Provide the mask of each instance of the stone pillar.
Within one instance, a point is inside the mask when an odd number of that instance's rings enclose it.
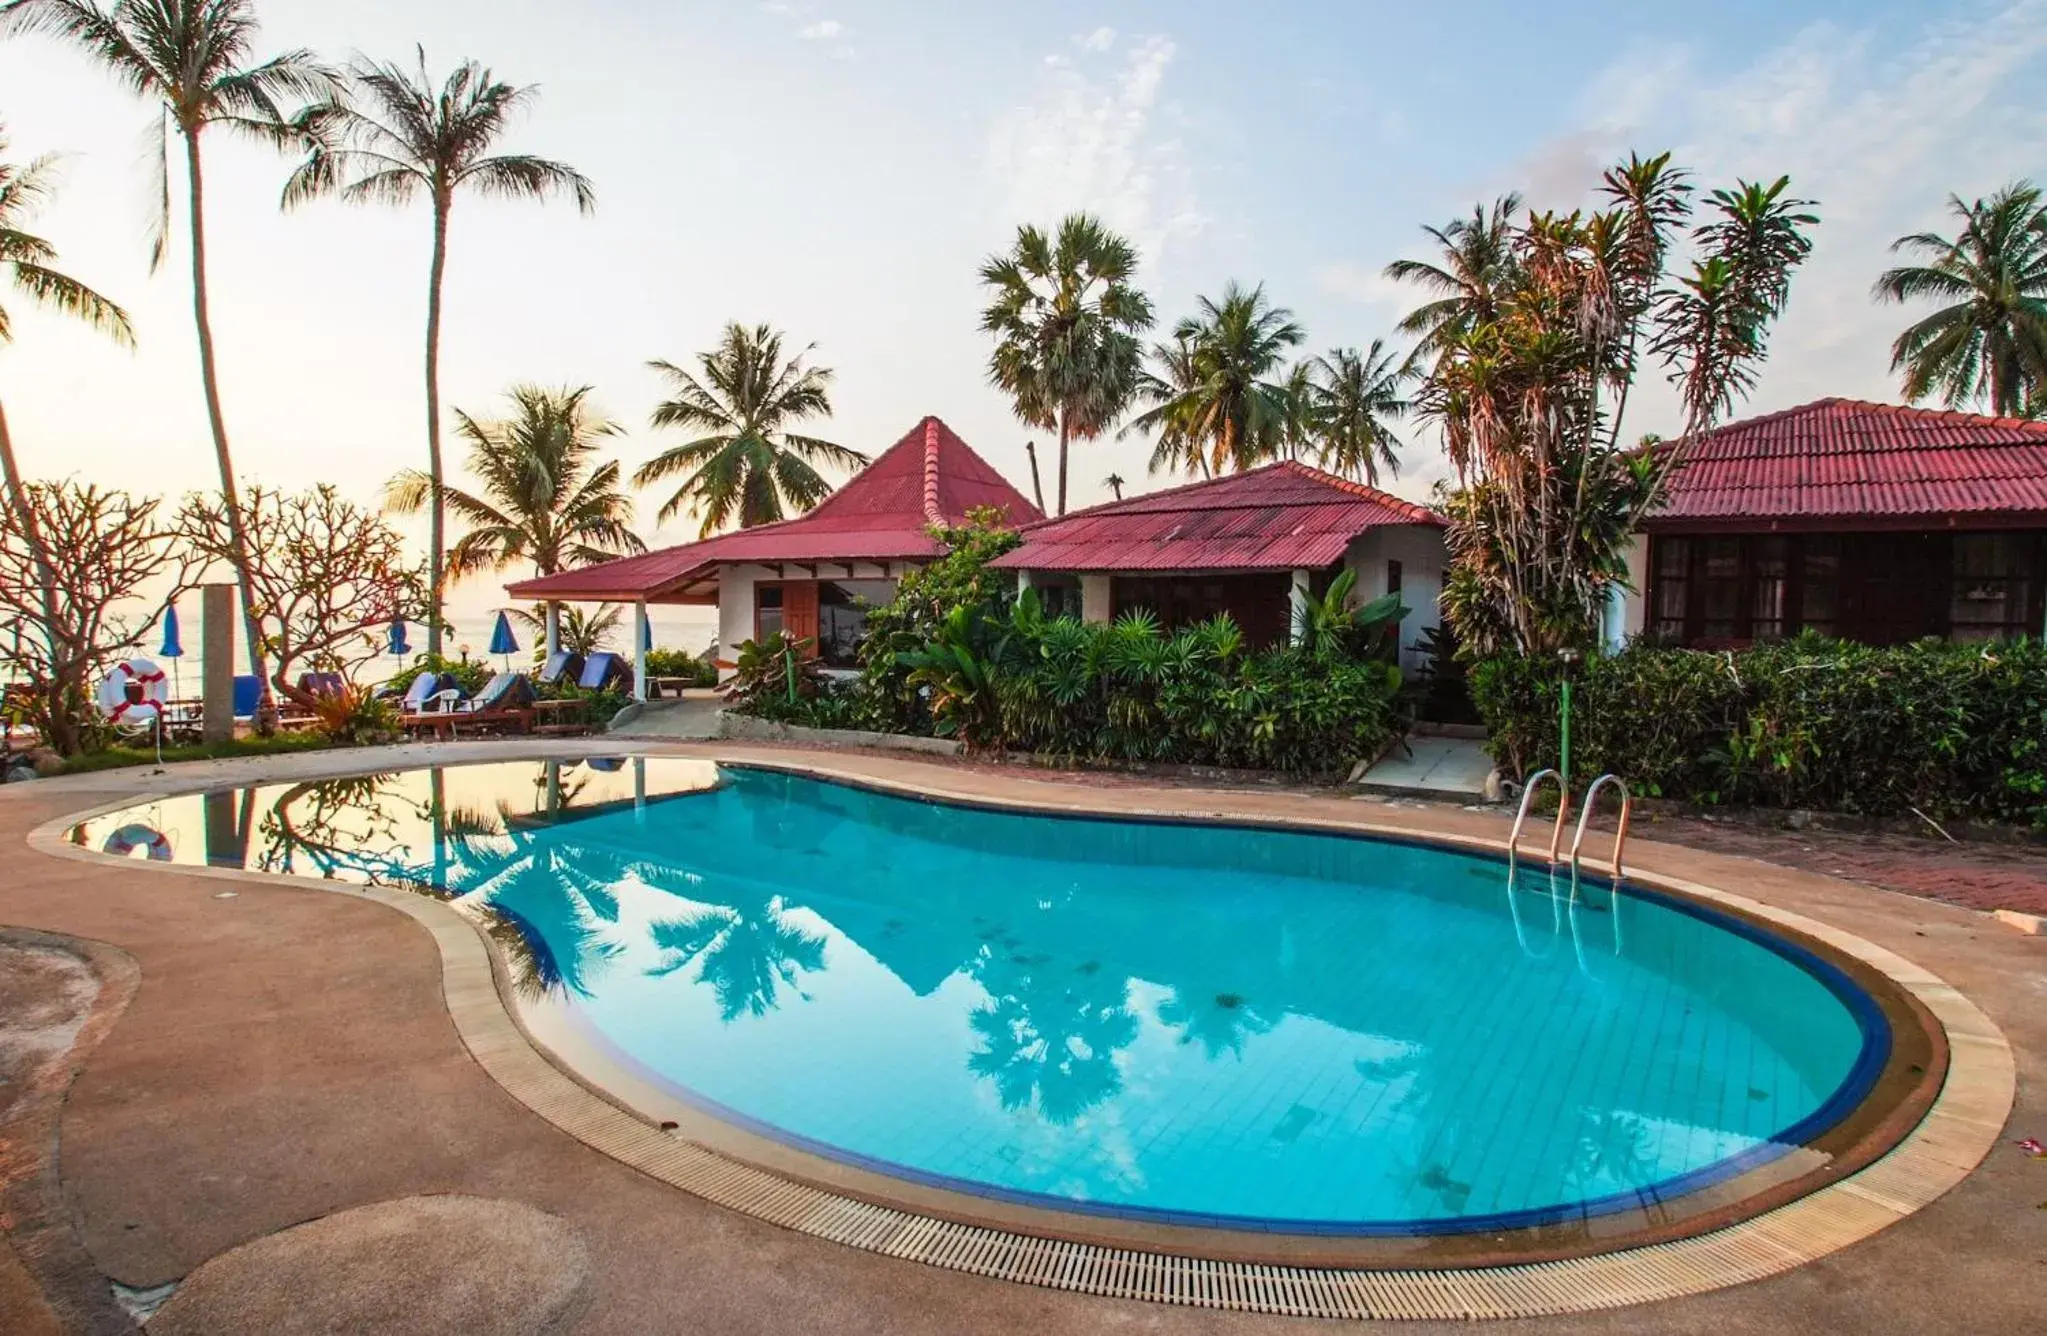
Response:
[[[544,619],[546,656],[550,659],[560,651],[560,603],[549,600],[545,605]]]
[[[201,586],[201,650],[203,661],[202,701],[202,740],[210,744],[230,741],[233,736],[235,723],[233,706],[235,663],[234,649],[236,585],[218,582]]]
[[[1311,572],[1305,569],[1292,570],[1289,594],[1291,639],[1296,644],[1302,643],[1306,637],[1308,625]]]
[[[1085,573],[1080,576],[1082,621],[1093,623],[1106,623],[1113,620],[1112,577],[1105,573]]]
[[[633,696],[636,701],[645,702],[648,698],[647,647],[649,635],[647,605],[644,599],[635,601],[635,610],[633,636],[634,652]]]

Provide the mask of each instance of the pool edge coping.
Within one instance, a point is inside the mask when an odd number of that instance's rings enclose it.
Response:
[[[1042,1237],[1022,1230],[963,1222],[834,1191],[667,1132],[595,1090],[534,1039],[501,991],[494,952],[476,923],[439,900],[387,888],[236,869],[118,860],[127,868],[337,892],[390,905],[426,927],[440,952],[443,1000],[465,1049],[519,1103],[585,1145],[683,1191],[750,1217],[826,1240],[959,1272],[1079,1293],[1287,1316],[1439,1319],[1562,1316],[1701,1294],[1781,1274],[1865,1239],[1933,1202],[1964,1180],[1994,1148],[2016,1097],[2015,1059],[2000,1029],[1959,990],[1903,957],[1818,919],[1686,879],[1635,871],[1632,880],[1808,936],[1889,979],[1932,1015],[1948,1043],[1947,1075],[1924,1114],[1896,1145],[1844,1178],[1746,1219],[1685,1237],[1567,1259],[1405,1269],[1235,1262],[1143,1247]],[[1372,822],[1230,811],[1224,791],[1198,810],[1106,805],[1089,792],[1062,803],[954,790],[934,781],[913,785],[814,758],[731,756],[730,762],[939,801],[1014,811],[1120,818],[1215,821],[1416,841],[1499,854],[1507,842],[1459,832],[1424,832]],[[70,843],[63,835],[82,821],[164,798],[246,783],[209,776],[204,782],[130,794],[40,824],[26,838],[32,849],[57,857],[104,865],[111,856]],[[727,759],[716,750],[665,753],[712,761]],[[549,759],[521,754],[479,758],[480,763]],[[651,757],[665,752],[636,745],[620,751]]]

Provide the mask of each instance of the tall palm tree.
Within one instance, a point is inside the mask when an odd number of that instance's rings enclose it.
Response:
[[[668,379],[676,397],[659,404],[650,419],[655,427],[679,427],[702,434],[655,456],[636,471],[632,482],[641,488],[679,473],[688,474],[658,512],[662,522],[685,510],[702,515],[700,532],[705,538],[734,519],[744,528],[781,520],[789,511],[808,511],[833,490],[816,468],[819,463],[853,470],[867,462],[866,454],[788,429],[808,419],[830,416],[829,387],[834,372],[804,362],[814,344],[784,359],[782,334],[763,324],[749,329],[735,322],[727,325],[718,347],[697,356],[701,377],[664,360],[648,364]]]
[[[1392,262],[1383,270],[1387,278],[1415,284],[1437,296],[1403,318],[1400,330],[1417,338],[1413,356],[1437,352],[1459,334],[1495,319],[1516,268],[1513,220],[1523,202],[1518,194],[1508,193],[1489,206],[1475,206],[1469,218],[1455,220],[1441,228],[1426,225],[1422,230],[1440,246],[1441,263],[1404,259]]]
[[[1948,205],[1962,226],[1953,239],[1929,232],[1900,237],[1891,249],[1916,254],[1927,262],[1886,271],[1876,282],[1873,295],[1880,301],[1904,302],[1928,297],[1948,304],[1903,332],[1892,346],[1892,368],[1903,371],[1905,394],[1915,402],[1937,392],[1950,409],[1980,401],[1994,414],[2017,416],[2047,408],[2047,209],[2038,186],[2017,181],[1986,199],[1966,203],[1952,195]]]
[[[1282,420],[1273,451],[1276,457],[1296,461],[1320,455],[1326,405],[1322,387],[1317,380],[1311,359],[1293,362],[1284,377],[1276,381],[1282,400]]]
[[[1382,468],[1390,475],[1398,475],[1398,451],[1403,447],[1386,420],[1405,417],[1413,407],[1402,391],[1412,374],[1406,362],[1398,362],[1382,340],[1375,339],[1365,352],[1338,347],[1312,362],[1323,403],[1320,462],[1325,469],[1376,486]]]
[[[1305,336],[1289,309],[1272,306],[1261,285],[1248,290],[1231,281],[1219,301],[1204,297],[1199,300],[1200,314],[1181,321],[1173,337],[1193,347],[1193,383],[1173,399],[1158,404],[1132,422],[1133,429],[1182,431],[1205,456],[1208,469],[1219,472],[1251,468],[1276,454],[1283,441],[1288,415],[1286,386],[1271,379]]]
[[[981,267],[981,282],[991,291],[981,328],[997,338],[989,363],[990,382],[1009,394],[1019,420],[1058,433],[1057,514],[1067,511],[1069,442],[1096,438],[1126,412],[1139,385],[1143,354],[1137,337],[1154,322],[1150,302],[1132,283],[1139,259],[1135,247],[1087,213],[1065,217],[1051,238],[1034,226],[1022,226],[1009,253],[991,257]]]
[[[441,484],[429,473],[406,469],[387,488],[387,505],[408,515],[428,506],[437,492],[469,527],[447,553],[447,572],[453,579],[526,562],[541,576],[645,550],[645,545],[630,527],[634,505],[621,487],[621,466],[616,460],[594,463],[600,439],[620,433],[616,425],[586,411],[591,387],[551,389],[519,384],[508,393],[514,412],[503,420],[479,420],[457,409],[458,434],[471,444],[467,468],[483,484],[477,492]]]
[[[46,155],[20,165],[5,160],[9,140],[0,126],[0,267],[10,287],[34,304],[80,320],[129,347],[135,339],[125,311],[85,285],[52,267],[59,257],[52,243],[25,230],[54,190],[55,158]],[[7,500],[21,518],[25,538],[41,577],[45,628],[55,627],[57,619],[54,582],[55,555],[48,551],[27,500],[4,409],[0,401],[0,472],[4,477]],[[13,322],[4,304],[0,304],[0,345],[13,341]]]
[[[476,61],[464,61],[436,88],[419,47],[417,70],[358,60],[349,72],[357,98],[353,103],[338,100],[315,113],[310,153],[288,182],[282,199],[286,208],[332,193],[347,202],[405,206],[424,194],[431,204],[433,229],[427,305],[425,376],[430,498],[430,598],[435,614],[428,626],[428,654],[439,656],[444,580],[445,513],[438,372],[443,290],[451,209],[457,192],[466,190],[493,198],[541,200],[568,193],[586,215],[595,207],[591,182],[565,163],[524,155],[502,155],[492,152],[516,116],[531,106],[538,89],[501,82]]]
[[[1119,432],[1119,437],[1135,430],[1155,430],[1158,435],[1147,468],[1148,474],[1170,471],[1206,478],[1210,476],[1206,451],[1195,435],[1195,427],[1186,409],[1200,380],[1194,341],[1185,337],[1153,344],[1150,367],[1142,369],[1134,398],[1149,409]]]
[[[0,34],[41,31],[77,47],[137,94],[161,105],[151,128],[154,210],[149,235],[152,272],[167,255],[170,220],[170,133],[174,128],[184,143],[193,305],[203,389],[234,551],[251,670],[262,683],[269,680],[250,592],[248,546],[221,402],[208,304],[201,136],[214,124],[282,148],[302,140],[307,124],[302,114],[286,115],[290,103],[316,103],[333,96],[337,77],[304,49],[251,63],[258,28],[251,0],[118,0],[105,10],[88,0],[14,0],[0,7]]]

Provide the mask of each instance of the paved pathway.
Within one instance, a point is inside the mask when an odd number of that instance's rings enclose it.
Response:
[[[365,899],[280,884],[217,900],[218,881],[32,855],[20,842],[33,825],[81,807],[190,777],[310,777],[343,769],[538,753],[506,744],[456,742],[369,756],[345,753],[205,765],[167,777],[124,772],[0,788],[0,921],[100,941],[140,972],[132,1000],[87,1056],[62,1105],[62,1199],[48,1204],[101,1275],[137,1288],[182,1279],[229,1250],[350,1208],[445,1192],[523,1204],[561,1223],[590,1259],[570,1328],[578,1333],[1075,1333],[1329,1333],[1335,1326],[1064,1295],[895,1261],[780,1231],[674,1191],[584,1147],[511,1100],[467,1055],[441,1002],[437,951],[413,920]],[[2016,1136],[2047,1136],[2047,941],[2010,934],[1978,913],[1725,855],[1643,842],[1640,861],[1841,922],[1939,973],[1977,1001],[2004,1029],[2018,1057],[2020,1091],[2014,1122],[1990,1160],[1956,1191],[1875,1238],[1776,1279],[1688,1301],[1555,1321],[1499,1324],[1501,1333],[1695,1334],[1897,1332],[1923,1336],[1996,1336],[2038,1331],[2047,1285],[2047,1165],[2009,1146]],[[1147,806],[1327,816],[1501,835],[1505,816],[1281,790],[1222,792],[1142,787]],[[996,767],[948,766],[942,782],[1088,803],[1107,787],[1099,778],[1024,778]],[[10,1142],[2,1166],[15,1186],[53,1162],[56,1127],[42,1140]],[[291,1296],[306,1327],[350,1316],[337,1294],[308,1282]],[[17,1286],[0,1283],[0,1331],[36,1330]],[[873,773],[914,779],[931,761],[869,757]],[[99,1278],[40,1270],[27,1266],[47,1288],[98,1286]],[[602,743],[548,747],[549,754],[602,752]],[[102,1311],[104,1289],[79,1304]],[[1469,1331],[1416,1324],[1401,1331]]]
[[[1469,738],[1411,735],[1404,748],[1398,746],[1367,770],[1356,783],[1367,792],[1465,802],[1484,800],[1485,780],[1495,765],[1485,751],[1483,740]]]

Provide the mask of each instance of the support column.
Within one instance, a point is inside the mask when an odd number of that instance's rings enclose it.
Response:
[[[544,616],[546,654],[550,659],[560,651],[560,603],[549,600],[545,605]]]
[[[1085,573],[1080,576],[1081,587],[1082,621],[1092,623],[1107,623],[1113,620],[1112,577],[1108,574]]]
[[[234,731],[234,651],[236,586],[222,583],[201,586],[201,634],[203,666],[202,693],[202,738],[207,744],[231,741]]]
[[[1301,644],[1306,638],[1308,626],[1308,602],[1310,595],[1311,571],[1304,569],[1292,570],[1289,593],[1291,641],[1295,644]]]
[[[648,699],[647,650],[649,635],[647,606],[644,598],[635,601],[634,630],[634,681],[633,696],[636,701],[644,702]]]

